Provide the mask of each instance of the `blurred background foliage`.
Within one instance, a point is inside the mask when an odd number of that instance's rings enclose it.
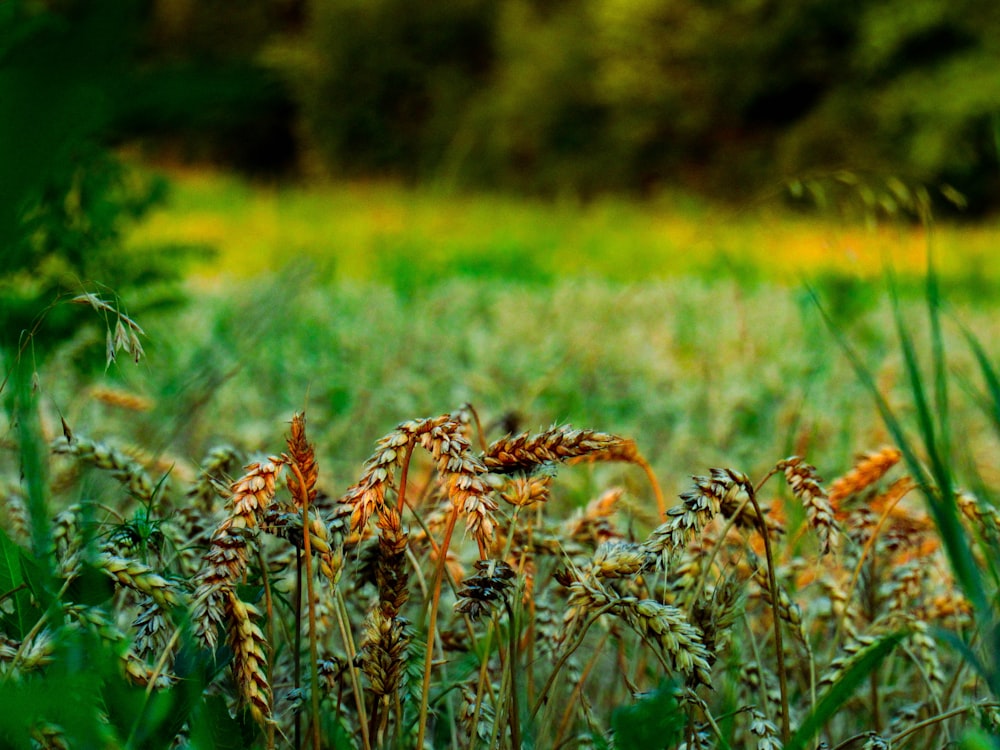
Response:
[[[750,199],[793,177],[836,170],[895,175],[909,182],[952,185],[967,196],[973,210],[995,209],[998,176],[996,140],[1000,107],[1000,7],[990,0],[805,0],[795,3],[761,0],[435,0],[415,4],[399,0],[260,0],[241,4],[154,2],[147,18],[153,58],[213,70],[203,85],[221,86],[222,69],[252,89],[216,117],[189,121],[183,148],[257,169],[296,168],[342,175],[380,175],[553,194],[617,191],[645,194],[666,186],[679,186],[727,199]],[[238,121],[245,154],[235,154],[229,132]],[[186,112],[201,119],[210,112]]]
[[[0,306],[8,339],[27,328],[56,296],[94,278],[122,293],[135,286],[167,285],[183,275],[184,264],[155,245],[140,257],[122,251],[123,234],[163,199],[165,185],[132,169],[123,153],[165,163],[207,165],[267,178],[383,178],[457,188],[588,199],[609,194],[633,197],[691,193],[744,206],[753,200],[809,193],[822,204],[824,180],[891,213],[900,199],[922,211],[926,202],[967,204],[969,217],[1000,209],[997,144],[1000,139],[1000,7],[992,0],[715,0],[389,0],[10,0],[0,5],[0,221]],[[900,186],[876,196],[869,184]],[[143,294],[141,301],[159,304],[165,298]]]
[[[50,126],[67,121],[54,107],[87,77],[103,93],[75,111],[80,127],[113,129],[114,139],[143,143],[149,152],[169,158],[217,162],[254,173],[323,172],[338,175],[386,175],[545,193],[645,192],[675,185],[741,201],[802,174],[844,169],[889,174],[924,184],[948,183],[967,195],[973,208],[994,209],[998,175],[996,142],[1000,112],[1000,7],[990,0],[803,0],[794,4],[767,0],[430,0],[247,0],[154,0],[109,4],[99,0],[17,1],[5,4],[5,68],[27,47],[38,56],[60,22],[65,26],[62,53],[47,57],[86,69],[61,72],[57,63],[43,66],[61,85],[47,94]],[[38,29],[45,8],[48,30]]]
[[[543,194],[650,193],[676,187],[735,201],[752,200],[795,178],[840,170],[898,177],[911,184],[950,185],[965,195],[973,213],[997,209],[1000,114],[1000,6],[990,0],[716,0],[423,0],[249,0],[245,2],[162,0],[109,4],[98,1],[19,2],[4,9],[47,7],[64,20],[107,4],[111,22],[72,25],[73,52],[121,69],[104,101],[123,106],[86,113],[91,126],[111,127],[114,140],[138,143],[155,158],[213,163],[259,175],[383,176]],[[33,33],[22,17],[12,37],[26,39]]]

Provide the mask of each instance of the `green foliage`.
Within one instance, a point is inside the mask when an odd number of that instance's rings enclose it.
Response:
[[[0,126],[0,313],[4,321],[0,341],[9,368],[11,355],[25,342],[24,332],[32,330],[45,315],[49,319],[32,334],[39,356],[80,328],[80,317],[64,307],[50,307],[60,296],[79,293],[95,281],[123,292],[179,279],[183,270],[183,248],[146,247],[146,252],[124,252],[122,241],[125,231],[165,197],[165,183],[125,167],[106,146],[117,123],[134,111],[133,91],[136,81],[130,70],[130,43],[134,38],[133,3],[66,3],[57,13],[26,2],[12,2],[0,12],[0,96],[8,110]],[[140,308],[168,300],[169,296],[147,293]]]
[[[883,637],[864,650],[822,697],[785,746],[789,750],[801,750],[811,746],[810,741],[820,730],[844,705],[862,683],[892,651],[900,642],[901,634],[891,634]]]
[[[611,723],[615,740],[615,747],[621,750],[636,750],[672,747],[679,739],[687,721],[685,714],[680,708],[676,697],[677,687],[669,682],[664,681],[653,693],[643,696],[634,704],[620,706],[613,711]]]
[[[294,47],[305,45],[306,53],[287,51],[279,65],[285,69],[312,141],[330,169],[347,174],[392,172],[408,176],[426,175],[430,167],[440,164],[455,135],[455,127],[473,95],[482,88],[493,57],[492,27],[495,3],[477,0],[423,2],[415,5],[404,0],[341,0],[312,3],[305,40],[295,40]]]
[[[790,4],[729,0],[708,4],[682,0],[595,0],[422,3],[418,10],[394,0],[315,2],[301,38],[287,37],[270,61],[285,72],[313,145],[327,166],[340,173],[425,176],[556,194],[570,191],[585,194],[620,189],[638,191],[679,183],[740,199],[775,186],[787,176],[844,168],[902,175],[918,183],[955,185],[977,210],[992,205],[999,176],[995,143],[1000,19],[990,0],[948,4],[940,0],[857,2],[818,0]]]
[[[42,616],[42,612],[32,594],[32,589],[25,574],[24,568],[32,562],[21,549],[14,544],[6,533],[0,528],[0,596],[9,601],[9,605],[0,611],[0,622],[4,631],[13,637],[23,639]]]

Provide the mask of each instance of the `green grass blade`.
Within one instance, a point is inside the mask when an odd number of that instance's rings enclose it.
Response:
[[[926,397],[915,349],[906,328],[894,283],[890,277],[890,292],[892,297],[893,311],[917,412],[918,428],[931,464],[930,476],[899,420],[880,391],[871,372],[826,311],[814,290],[809,291],[826,324],[861,382],[871,394],[886,426],[903,455],[909,470],[923,491],[933,518],[936,524],[953,571],[964,593],[982,617],[987,611],[987,600],[984,588],[969,545],[967,535],[959,520],[954,499],[951,473],[937,449],[933,419]]]
[[[905,322],[894,278],[890,271],[888,275],[890,298],[895,323],[916,412],[919,433],[923,439],[925,450],[931,465],[932,474],[937,478],[944,472],[944,465],[939,453],[935,426],[925,389],[916,350]],[[942,492],[946,489],[941,487]]]
[[[988,398],[981,401],[981,406],[991,420],[999,437],[1000,435],[1000,377],[978,339],[970,330],[960,324],[960,328],[976,360],[987,389]]]
[[[842,676],[818,702],[813,710],[806,718],[785,746],[785,750],[802,750],[811,746],[809,742],[840,709],[872,671],[876,669],[884,658],[898,645],[906,634],[902,633],[893,633],[885,636],[860,653],[859,657],[847,668]]]
[[[934,372],[935,400],[936,413],[938,420],[938,447],[942,456],[946,458],[952,456],[949,410],[947,360],[941,326],[941,309],[942,303],[939,282],[930,249],[928,253],[927,282],[927,301],[931,332],[932,359]]]
[[[910,443],[901,424],[880,391],[874,377],[857,352],[839,329],[820,300],[815,290],[809,288],[808,292],[832,335],[860,381],[871,394],[878,410],[895,443],[902,453],[915,480],[921,485],[929,484],[930,479],[924,467],[910,447]]]

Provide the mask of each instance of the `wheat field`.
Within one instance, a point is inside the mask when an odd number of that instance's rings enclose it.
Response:
[[[575,279],[538,285],[456,277],[411,290],[365,281],[323,282],[294,269],[208,289],[196,282],[182,308],[132,313],[95,294],[75,301],[98,322],[3,385],[15,415],[4,436],[0,572],[0,735],[10,747],[375,748],[993,748],[1000,721],[993,635],[998,531],[994,352],[997,318],[989,300],[970,301],[959,286],[940,319],[913,288],[891,302],[880,282],[829,277],[813,286],[818,304],[800,287],[759,279],[686,277],[641,283]],[[928,393],[915,392],[913,372],[928,372]],[[861,369],[837,345],[838,334],[853,346]],[[920,443],[928,423],[935,440]]]

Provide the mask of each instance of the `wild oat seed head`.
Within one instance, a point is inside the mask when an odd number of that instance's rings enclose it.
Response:
[[[490,614],[497,602],[506,602],[516,574],[506,562],[499,560],[480,560],[475,563],[477,574],[462,580],[462,586],[457,595],[458,599],[454,612],[467,615],[474,620],[485,614]]]

